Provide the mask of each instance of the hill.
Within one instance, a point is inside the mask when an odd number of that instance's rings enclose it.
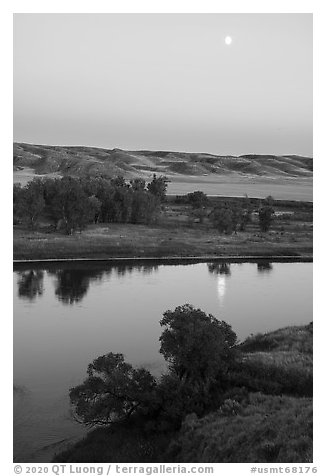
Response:
[[[165,175],[174,180],[183,177],[203,176],[222,177],[231,176],[235,177],[286,178],[312,178],[313,161],[311,158],[292,155],[283,156],[263,155],[222,156],[204,153],[191,153],[160,151],[126,151],[119,149],[107,149],[91,147],[73,146],[59,146],[37,145],[22,143],[14,143],[13,165],[15,171],[30,169],[36,174],[51,174],[60,175],[113,177],[121,174],[128,179],[136,177],[149,178],[154,173]]]

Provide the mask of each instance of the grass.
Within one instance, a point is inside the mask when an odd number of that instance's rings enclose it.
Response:
[[[41,225],[38,230],[32,231],[27,229],[21,225],[14,225],[14,259],[26,260],[33,259],[95,258],[137,257],[173,257],[206,256],[210,257],[229,256],[239,257],[244,256],[299,256],[312,255],[312,211],[311,207],[307,210],[304,203],[297,211],[298,204],[293,205],[298,213],[301,209],[305,212],[296,220],[294,214],[286,219],[282,219],[282,213],[288,214],[292,206],[288,205],[276,218],[271,230],[266,233],[260,233],[256,217],[245,232],[229,235],[220,234],[207,222],[201,224],[189,219],[189,207],[169,202],[158,223],[152,225],[110,224],[91,225],[85,230],[72,236],[67,236],[57,232],[49,232],[49,227],[45,224]]]
[[[230,378],[232,382],[240,387],[244,386],[251,391],[260,391],[271,394],[284,394],[311,397],[313,390],[313,333],[312,322],[306,326],[298,326],[288,327],[265,334],[259,334],[251,336],[238,346],[240,353],[240,358],[235,371]]]
[[[313,331],[312,322],[306,326],[292,326],[280,329],[264,334],[257,334],[249,337],[238,346],[242,352],[259,352],[276,351],[280,352],[289,351],[297,352],[305,354],[312,354],[312,348],[313,344],[312,339],[312,333]]]
[[[161,460],[162,455],[171,440],[171,434],[165,434],[142,431],[138,428],[133,428],[119,424],[108,428],[98,428],[88,433],[86,437],[78,442],[72,447],[54,456],[53,461],[57,463],[63,462],[68,463],[101,463],[105,462],[126,463],[153,463]]]
[[[312,400],[307,398],[294,398],[282,396],[270,396],[259,393],[249,394],[249,401],[241,405],[237,405],[234,414],[224,415],[223,411],[217,411],[199,419],[194,415],[189,416],[184,423],[179,435],[170,445],[169,452],[171,461],[181,463],[272,463],[311,463],[313,459],[312,453],[313,421]]]

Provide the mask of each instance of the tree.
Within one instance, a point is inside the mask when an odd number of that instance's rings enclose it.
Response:
[[[252,217],[253,207],[249,198],[248,195],[245,195],[245,198],[242,205],[242,212],[240,215],[240,231],[246,231],[247,225],[252,221]]]
[[[195,191],[186,195],[187,203],[188,203],[195,209],[196,209],[208,206],[209,200],[207,196],[204,192],[200,191]]]
[[[88,197],[88,204],[89,208],[90,220],[96,223],[100,220],[99,219],[101,208],[101,203],[99,199],[94,195]]]
[[[120,187],[129,188],[129,185],[125,180],[123,176],[120,175],[112,179],[111,180],[111,184],[116,187]]]
[[[131,220],[132,212],[133,199],[133,195],[139,192],[133,192],[129,187],[116,186],[113,197],[113,217],[112,221],[117,222],[127,223]]]
[[[94,204],[89,200],[80,183],[78,180],[71,177],[65,177],[58,181],[57,180],[56,188],[57,186],[56,192],[51,201],[51,214],[57,222],[62,221],[64,229],[67,234],[71,234],[78,229],[81,231],[92,218],[94,219]]]
[[[115,216],[114,197],[116,187],[110,183],[103,179],[100,179],[98,185],[97,190],[95,196],[100,202],[99,221],[106,223],[114,221]]]
[[[45,203],[43,195],[43,183],[41,179],[35,178],[19,191],[18,192],[18,188],[14,189],[15,195],[14,194],[15,213],[22,218],[26,220],[29,228],[34,229],[39,219],[43,212],[45,207]]]
[[[234,348],[237,338],[230,325],[223,321],[218,320],[210,314],[205,314],[201,309],[195,309],[192,305],[186,304],[178,307],[173,311],[169,310],[164,313],[160,323],[165,328],[160,338],[161,346],[160,351],[169,364],[170,370],[176,374],[182,382],[191,384],[195,387],[206,388],[216,379],[225,375],[233,360]]]
[[[148,183],[147,188],[148,192],[155,196],[162,202],[164,202],[166,198],[166,194],[168,181],[167,177],[163,176],[157,177],[154,173],[152,181]]]
[[[136,369],[129,364],[125,362],[122,354],[109,353],[96,359],[87,367],[88,378],[80,385],[70,389],[70,399],[75,411],[76,419],[87,425],[108,424],[117,421],[122,421],[128,419],[137,410],[146,409],[152,397],[153,392],[156,386],[156,382],[153,376],[146,370],[142,368]]]
[[[267,232],[270,228],[273,220],[274,210],[272,206],[266,205],[267,206],[262,206],[259,210],[259,226],[262,232]]]
[[[146,183],[144,179],[140,178],[136,178],[130,181],[130,185],[133,191],[144,191],[146,186]]]
[[[274,198],[270,195],[266,197],[263,202],[264,204],[264,205],[272,207],[274,204]]]
[[[217,229],[220,233],[231,234],[234,230],[234,222],[232,208],[225,206],[222,207],[218,207],[214,208],[210,215],[210,218],[213,224],[213,227]]]
[[[17,218],[19,217],[20,213],[20,202],[23,192],[23,190],[20,183],[17,183],[13,185],[13,214],[14,224],[17,223]]]
[[[130,216],[131,223],[150,223],[155,217],[159,210],[160,206],[158,198],[145,191],[137,190],[132,193],[132,201],[131,218]]]

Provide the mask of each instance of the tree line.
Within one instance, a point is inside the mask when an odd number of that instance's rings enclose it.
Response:
[[[164,176],[158,177],[154,173],[152,181],[147,184],[142,178],[136,178],[127,182],[122,176],[109,180],[102,178],[79,178],[67,177],[52,179],[35,178],[24,187],[15,183],[13,191],[14,220],[18,221],[23,220],[29,228],[34,229],[39,223],[42,217],[46,218],[51,221],[55,230],[60,229],[67,234],[71,234],[77,230],[82,230],[90,223],[151,223],[157,218],[161,205],[165,198],[167,186],[167,180]]]
[[[223,234],[231,234],[240,231],[246,231],[248,224],[252,222],[252,218],[254,210],[254,207],[247,195],[241,203],[231,201],[226,201],[211,209],[209,199],[206,194],[201,191],[196,191],[183,196],[176,196],[176,203],[190,205],[192,209],[192,218],[199,219],[199,223],[203,223],[205,219],[209,220],[214,228]],[[271,226],[275,212],[273,206],[274,202],[273,197],[269,196],[260,202],[258,210],[258,223],[261,231],[265,232],[269,230]]]
[[[152,180],[147,185],[144,179],[136,178],[128,182],[121,176],[108,180],[100,177],[94,178],[79,178],[67,177],[52,179],[35,178],[24,187],[19,184],[14,185],[13,193],[14,219],[16,223],[22,221],[31,229],[35,229],[43,218],[51,222],[54,230],[63,230],[66,234],[71,235],[76,231],[84,229],[89,223],[118,223],[149,224],[156,221],[162,209],[162,203],[166,200],[167,180],[164,176],[157,177],[154,173]],[[189,218],[200,222],[209,221],[212,227],[222,234],[229,234],[246,231],[248,224],[252,222],[254,207],[250,199],[246,197],[241,203],[230,200],[213,207],[207,195],[201,191],[196,191],[175,199],[175,203],[190,205]],[[268,197],[260,203],[258,211],[258,223],[261,231],[265,232],[270,229],[274,217],[273,201],[272,197]]]

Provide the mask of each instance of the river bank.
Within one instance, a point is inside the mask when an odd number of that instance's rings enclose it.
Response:
[[[94,225],[90,226],[85,230],[72,236],[64,235],[58,232],[50,233],[46,230],[27,230],[20,226],[14,226],[13,239],[13,260],[51,260],[74,259],[91,259],[102,260],[118,258],[202,258],[206,260],[219,257],[232,258],[250,257],[254,258],[263,257],[312,257],[312,223],[293,223],[279,225],[266,233],[262,233],[252,227],[246,231],[231,235],[218,234],[216,230],[204,226],[188,227],[171,227],[155,225],[138,225],[126,224]]]
[[[141,431],[133,426],[119,425],[112,428],[100,428],[89,432],[85,438],[54,456],[53,462],[67,463],[134,462],[218,463],[225,462],[282,462],[292,463],[312,462],[312,379],[313,373],[312,344],[313,340],[312,323],[305,326],[290,326],[271,332],[250,337],[239,345],[239,372],[235,371],[230,379],[238,390],[214,411],[201,418],[193,414],[186,418],[179,431],[170,431],[152,434],[148,431]]]

